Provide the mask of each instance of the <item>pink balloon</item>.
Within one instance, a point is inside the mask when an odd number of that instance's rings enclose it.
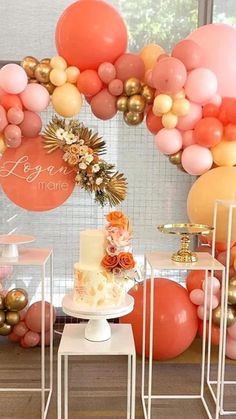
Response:
[[[201,67],[193,70],[188,74],[187,80],[185,86],[185,91],[187,96],[191,101],[202,104],[208,100],[214,95],[216,94],[218,85],[217,79],[214,73],[210,70],[206,68]]]
[[[6,112],[4,108],[0,104],[0,132],[5,129],[5,128],[8,124],[8,122]]]
[[[184,149],[182,154],[181,161],[182,165],[186,172],[192,175],[198,176],[201,175],[206,172],[210,169],[213,163],[213,159],[211,151],[208,148],[197,145],[194,144]]]
[[[132,77],[139,78],[137,79],[142,80],[144,76],[145,70],[145,66],[143,60],[139,57],[141,56],[131,53],[126,53],[122,55],[116,60],[116,61],[114,65],[116,70],[116,77],[121,80],[124,81]]]
[[[41,318],[42,302],[40,301],[33,304],[29,307],[25,318],[25,322],[27,326],[31,331],[36,332],[41,332]],[[45,331],[48,331],[50,327],[50,304],[47,302],[45,302]],[[56,311],[54,308],[53,315],[53,320],[55,323],[56,317]]]
[[[32,84],[28,84],[24,91],[20,94],[20,97],[25,108],[28,110],[36,112],[40,112],[44,110],[48,107],[50,100],[50,96],[47,90],[42,85],[34,83],[30,83]]]
[[[21,143],[21,139],[22,135],[21,130],[18,125],[11,124],[7,126],[4,131],[5,140],[7,145],[12,148],[17,148]]]
[[[22,92],[26,88],[28,81],[26,73],[23,68],[19,65],[17,64],[12,63],[5,65],[0,71],[1,75],[0,76],[0,87],[6,92],[12,94],[18,94]]]
[[[212,104],[216,105],[216,106],[220,107],[220,106],[222,102],[222,98],[217,92],[216,94],[212,96],[209,100],[204,103],[205,104],[209,103]]]
[[[28,328],[25,323],[24,321],[20,321],[17,325],[15,325],[13,329],[13,333],[18,336],[23,337],[26,333],[27,331],[28,333]]]
[[[215,277],[212,277],[212,280],[211,277],[209,277],[207,285],[208,292],[212,291],[211,290],[211,286],[212,287],[213,293],[214,294],[216,295],[220,289],[221,283],[220,285],[220,281]],[[204,279],[202,286],[203,290],[205,290],[205,281]]]
[[[122,81],[118,79],[114,79],[109,83],[108,88],[109,91],[112,95],[117,96],[121,95],[123,92],[123,83]]]
[[[197,310],[197,314],[199,318],[199,319],[204,320],[204,307],[205,306],[201,305],[199,306],[198,306]],[[209,320],[209,311],[207,308],[206,319],[207,320]]]
[[[23,309],[19,311],[20,319],[22,322],[25,318],[26,314],[28,310],[28,306]]]
[[[103,89],[103,90],[93,97],[90,104],[91,106],[92,111],[95,116],[100,119],[105,120],[113,118],[116,114],[117,113],[116,104],[116,97],[110,94],[108,90],[107,89]]]
[[[212,298],[212,308],[213,310],[218,307],[219,303],[219,300],[217,296],[215,295],[213,295]],[[210,296],[208,293],[207,298],[207,308],[210,309]]]
[[[9,109],[7,113],[7,118],[9,123],[17,125],[21,123],[23,121],[24,117],[24,112],[19,108],[15,108],[13,107]]]
[[[236,74],[235,70],[236,54],[235,43],[236,45],[236,28],[225,24],[208,24],[200,27],[189,35],[188,38],[196,42],[202,49],[204,53],[203,57],[202,66],[206,67],[213,71],[217,78],[218,82],[218,93],[222,96],[236,97]]]
[[[231,338],[236,340],[236,321],[232,326],[227,328],[228,336]]]
[[[0,87],[0,98],[6,94],[6,92],[2,89]],[[1,76],[1,71],[0,74]]]
[[[25,334],[24,339],[24,344],[28,347],[33,347],[37,346],[40,340],[40,337],[39,333],[33,332],[34,331],[29,331]]]
[[[176,129],[169,129],[163,128],[156,134],[155,139],[155,144],[158,150],[163,153],[169,155],[173,154],[180,150],[182,147],[182,137],[180,132]]]
[[[193,129],[195,125],[202,117],[202,107],[198,104],[191,102],[190,103],[190,108],[188,113],[186,116],[180,117],[178,119],[177,128],[184,131]]]
[[[226,356],[231,359],[236,360],[236,340],[232,339],[231,336],[227,336],[226,341]]]
[[[104,83],[108,84],[113,80],[115,79],[116,75],[116,71],[115,67],[112,63],[106,62],[105,62],[101,64],[100,65],[98,68],[98,74],[100,78]]]
[[[186,130],[188,131],[183,131],[182,134],[183,144],[183,148],[185,148],[196,143],[195,142],[193,135],[193,130]]]
[[[13,270],[13,266],[7,265],[0,265],[0,280],[3,280],[7,278],[12,274]]]
[[[195,289],[191,291],[189,296],[192,303],[196,305],[203,305],[204,303],[204,292],[200,289]]]
[[[181,61],[176,58],[172,57],[167,57],[156,63],[153,69],[152,76],[152,82],[154,86],[159,92],[173,94],[179,92],[183,87],[186,81],[187,75],[186,69],[184,65]]]
[[[40,132],[42,127],[42,121],[39,115],[33,112],[29,111],[24,111],[24,118],[22,122],[19,126],[22,132],[22,136],[29,138],[33,138],[37,136]]]
[[[17,335],[13,332],[12,332],[8,335],[8,339],[12,342],[19,342],[21,339],[21,337]]]
[[[152,83],[152,69],[150,69],[145,72],[145,76],[144,78],[145,84],[146,84],[151,87],[154,87]]]
[[[196,68],[201,66],[203,54],[203,52],[201,48],[197,43],[193,41],[188,39],[185,39],[176,44],[172,51],[172,56],[180,60],[185,66],[188,71],[189,71]]]

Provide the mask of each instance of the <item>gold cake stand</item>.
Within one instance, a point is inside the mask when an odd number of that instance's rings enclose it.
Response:
[[[207,225],[200,224],[182,223],[176,223],[174,224],[164,224],[157,227],[160,232],[168,234],[173,234],[181,236],[181,249],[176,252],[172,255],[171,259],[176,262],[187,263],[192,263],[197,261],[197,255],[189,249],[190,241],[190,236],[197,235],[207,235],[211,233],[214,228]]]

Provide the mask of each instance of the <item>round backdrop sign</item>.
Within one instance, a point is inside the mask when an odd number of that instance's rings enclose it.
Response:
[[[10,200],[20,207],[32,211],[47,211],[58,207],[66,201],[73,191],[75,184],[75,171],[63,161],[63,152],[59,149],[49,154],[45,150],[42,136],[30,139],[23,139],[20,147],[15,149],[13,148],[8,148],[0,161],[0,183],[4,192]]]

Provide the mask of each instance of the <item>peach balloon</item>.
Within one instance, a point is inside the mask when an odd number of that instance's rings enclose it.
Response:
[[[193,102],[190,102],[190,107],[187,115],[180,117],[179,117],[178,121],[177,128],[184,131],[193,129],[195,125],[202,117],[202,109],[201,105],[198,104]]]
[[[182,154],[181,161],[182,165],[186,172],[192,175],[198,176],[201,175],[206,172],[212,167],[213,161],[212,155],[210,150],[204,147],[195,144],[189,146],[184,149]]]
[[[218,144],[211,148],[211,150],[213,157],[214,163],[219,166],[234,166],[236,163],[236,142],[234,141],[226,141],[222,140]]]
[[[188,195],[187,202],[187,210],[190,221],[194,223],[200,223],[209,225],[213,225],[213,213],[215,200],[218,199],[234,201],[235,199],[236,171],[236,167],[219,167],[211,170],[204,174],[198,179],[195,182],[192,186]],[[216,234],[216,241],[223,242],[227,242],[228,220],[228,208],[224,207],[221,207],[219,213]],[[233,211],[232,234],[231,240],[236,242],[236,215]]]
[[[52,95],[52,104],[56,112],[60,115],[64,117],[72,117],[79,113],[81,109],[82,103],[82,98],[80,93],[74,85],[70,83],[65,83],[63,86],[57,87],[54,91]]]
[[[67,82],[74,84],[76,84],[78,76],[80,73],[79,69],[75,66],[71,66],[69,67],[65,70],[65,71],[67,78]]]
[[[173,113],[172,112],[168,112],[162,116],[162,124],[164,128],[171,129],[176,127],[178,121],[178,117]]]
[[[57,68],[52,69],[49,76],[50,80],[51,83],[55,86],[61,86],[65,84],[67,80],[67,76],[65,71],[63,69],[59,68],[55,67]]]
[[[155,97],[153,105],[153,113],[158,116],[160,116],[160,114],[163,114],[168,112],[171,110],[173,102],[171,96],[170,96],[166,94],[160,94]]]
[[[67,63],[65,59],[63,57],[59,56],[57,56],[53,57],[50,61],[50,65],[53,69],[56,68],[63,70],[65,70],[67,67]]]
[[[165,53],[164,49],[160,46],[157,44],[152,44],[145,45],[141,50],[139,54],[143,61],[145,66],[145,71],[146,71],[153,68],[158,58],[161,54]]]
[[[182,138],[181,134],[177,129],[173,128],[174,129],[169,129],[163,128],[156,134],[155,139],[155,144],[158,150],[163,153],[169,155],[173,154],[179,151],[182,147]]]
[[[184,98],[179,98],[181,99],[175,99],[173,103],[173,105],[171,111],[179,117],[184,116],[188,114],[190,109],[190,104],[189,100],[188,100]]]

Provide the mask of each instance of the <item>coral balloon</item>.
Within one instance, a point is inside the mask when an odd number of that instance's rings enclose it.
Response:
[[[227,141],[236,141],[236,124],[229,124],[225,127],[224,132],[224,139]]]
[[[77,84],[78,90],[86,96],[93,96],[97,94],[102,88],[103,84],[96,71],[94,70],[85,70],[78,75]]]
[[[219,106],[216,105],[211,103],[207,103],[203,108],[202,114],[203,118],[210,117],[212,117],[217,118],[219,114],[220,109]]]
[[[185,148],[191,145],[195,144],[195,140],[193,134],[193,130],[182,131],[183,148]]]
[[[55,38],[56,36],[56,45],[59,55],[63,57],[67,61],[68,65],[77,67],[82,71],[88,69],[97,69],[99,65],[105,62],[109,62],[114,63],[115,60],[125,52],[127,45],[127,32],[125,24],[118,12],[112,6],[101,0],[92,0],[88,1],[76,1],[67,8],[61,16],[57,24]]]
[[[21,337],[17,335],[13,332],[12,332],[8,335],[8,339],[12,342],[20,342],[21,338]]]
[[[231,359],[236,360],[236,340],[231,338],[230,336],[227,336],[226,341],[226,356]]]
[[[206,117],[196,123],[193,134],[194,136],[195,142],[202,146],[210,148],[210,147],[214,147],[216,145],[221,141],[223,134],[223,126],[221,122],[216,118],[210,117]]]
[[[201,48],[203,52],[202,62],[202,66],[209,68],[215,74],[218,81],[218,93],[222,96],[231,96],[236,97],[236,76],[235,69],[236,53],[235,49],[236,37],[236,28],[225,24],[210,24],[199,27],[188,36],[188,39],[195,41]]]
[[[111,81],[108,86],[108,89],[111,94],[115,96],[120,96],[123,92],[123,83],[122,81],[118,79],[115,79]]]
[[[220,335],[220,330],[217,326],[212,323],[211,330],[211,342],[212,344],[217,346],[219,345]],[[199,320],[198,332],[201,337],[203,337],[203,321],[201,320]],[[207,341],[209,338],[209,322],[207,322],[206,325],[206,335]]]
[[[176,58],[172,57],[167,57],[156,63],[153,69],[152,78],[152,82],[154,86],[159,92],[164,93],[168,93],[172,94],[176,93],[181,90],[184,85],[186,81],[187,75],[186,69],[184,65],[181,61]]]
[[[162,121],[161,117],[156,116],[153,112],[151,108],[150,108],[147,114],[146,119],[146,124],[148,129],[151,133],[155,135],[156,134],[163,128]]]
[[[206,148],[196,144],[194,144],[187,147],[183,150],[181,162],[183,167],[187,173],[197,176],[201,175],[206,172],[212,167],[213,161],[212,154],[210,150]]]
[[[212,71],[207,68],[197,68],[191,71],[188,75],[187,80],[185,85],[185,89],[187,97],[192,101],[198,103],[203,103],[211,98],[217,91],[218,84],[217,79],[215,75]]]
[[[82,98],[80,93],[77,88],[73,84],[69,83],[65,83],[63,86],[57,87],[54,91],[52,95],[52,104],[56,112],[60,115],[64,117],[72,117],[79,113],[81,109],[82,103]]]
[[[228,200],[233,201],[235,198],[236,172],[236,167],[219,167],[209,171],[196,180],[192,186],[188,195],[187,204],[187,210],[190,221],[194,223],[200,223],[208,225],[213,225],[213,214],[214,204],[216,199]],[[227,242],[228,214],[228,209],[223,207],[219,213],[216,234],[216,240],[220,242]],[[232,235],[230,240],[235,241],[236,239],[236,216],[233,212]]]
[[[40,340],[40,336],[39,333],[34,332],[30,330],[24,335],[24,344],[28,347],[33,347],[37,346]]]
[[[21,143],[21,139],[22,135],[20,127],[16,126],[18,125],[11,124],[7,126],[4,131],[5,140],[7,145],[12,148],[17,148]]]
[[[144,79],[145,68],[144,63],[140,57],[138,55],[130,53],[125,53],[118,58],[115,63],[116,75],[117,78],[123,81],[124,81],[130,78],[134,77],[140,80]]]
[[[105,62],[101,64],[100,65],[98,68],[98,75],[101,80],[105,83],[108,84],[113,80],[116,78],[116,70],[115,66],[111,63],[107,62]]]
[[[172,51],[172,56],[180,60],[185,66],[188,71],[192,70],[201,66],[202,62],[203,52],[201,48],[197,43],[193,41],[188,39],[185,39],[176,44]]]
[[[197,289],[202,289],[202,285],[205,279],[205,271],[199,270],[200,271],[195,271],[195,270],[189,272],[186,278],[186,286],[189,293],[194,290]]]
[[[8,64],[7,64],[1,68],[0,73],[0,87],[7,93],[14,94],[18,94],[22,92],[26,87],[28,82],[27,75],[25,71],[20,65],[12,63]]]
[[[0,132],[6,128],[8,124],[8,122],[6,112],[4,108],[0,104]]]
[[[40,301],[35,303],[34,303],[30,306],[28,310],[25,318],[25,322],[27,326],[31,331],[39,333],[41,332],[41,328],[42,322],[41,323],[42,309],[42,302]],[[50,304],[47,302],[45,302],[45,331],[48,331],[50,328]],[[53,322],[55,322],[56,318],[56,311],[57,310],[53,309]]]
[[[139,54],[144,63],[145,67],[145,71],[146,71],[153,68],[159,56],[165,52],[163,48],[157,44],[147,44],[149,45],[145,45],[141,50]]]
[[[10,108],[7,113],[7,118],[9,123],[17,125],[21,123],[23,121],[24,117],[24,113],[21,108],[16,108],[12,107],[14,108]]]
[[[173,154],[180,150],[182,147],[182,138],[181,134],[177,129],[173,128],[174,129],[169,129],[163,128],[156,134],[155,139],[155,144],[158,150],[163,153],[168,155]]]
[[[112,96],[107,89],[104,89],[91,99],[91,108],[93,113],[96,117],[100,119],[105,120],[113,118],[116,114],[117,113],[116,102],[116,97]]]
[[[235,109],[236,103],[236,99],[230,98],[226,98],[228,99],[227,102],[224,101],[226,112],[226,116],[229,122],[233,123],[234,125],[236,122],[236,113]]]
[[[26,88],[20,95],[20,97],[24,106],[27,110],[36,112],[40,112],[44,110],[48,107],[50,101],[50,97],[48,91],[42,85],[34,83],[35,84],[28,84]]]
[[[22,122],[19,126],[21,130],[22,134],[22,136],[29,138],[33,138],[37,136],[40,132],[42,127],[42,121],[39,115],[33,112],[29,111],[24,111],[24,118]]]
[[[177,128],[184,131],[193,129],[198,121],[202,118],[202,107],[198,104],[191,102],[190,103],[190,107],[187,115],[180,117],[179,117],[178,121]]]
[[[0,97],[0,105],[2,105],[7,112],[10,108],[18,108],[22,109],[23,108],[22,103],[19,96],[10,94],[5,94]]]
[[[211,149],[211,150],[213,157],[214,163],[219,166],[234,166],[236,163],[236,142],[232,141],[221,141],[221,142]]]
[[[159,278],[155,280],[155,286],[154,299],[155,303],[154,318],[154,335],[153,358],[161,360],[174,358],[183,352],[190,346],[196,335],[198,326],[196,308],[191,302],[185,288],[169,279]],[[132,326],[138,355],[142,353],[142,322],[143,300],[143,286],[139,285],[137,290],[130,291],[135,300],[134,311],[120,320],[123,322],[132,324]],[[150,280],[147,283],[147,307],[149,307]],[[147,309],[147,320],[146,327],[148,328],[150,318],[149,309]],[[146,356],[149,349],[147,340],[146,345]]]
[[[229,116],[230,110],[234,109],[235,103],[235,99],[230,97],[224,97],[223,99],[222,97],[222,102],[220,108],[219,114],[218,115],[218,119],[221,121],[223,125],[226,125],[233,121],[230,121]]]

